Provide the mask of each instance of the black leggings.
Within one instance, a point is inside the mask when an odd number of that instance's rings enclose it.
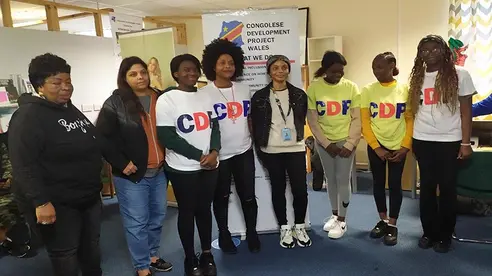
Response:
[[[279,225],[287,225],[286,206],[286,201],[285,194],[287,181],[286,176],[287,171],[293,197],[293,206],[295,218],[295,224],[304,224],[307,209],[308,199],[306,179],[306,161],[305,152],[294,152],[292,153],[284,153],[272,154],[262,153],[264,165],[268,172],[272,189],[272,201],[276,217]]]
[[[373,193],[377,208],[379,213],[387,213],[386,194],[386,164],[388,164],[388,177],[389,199],[390,210],[389,211],[389,218],[398,219],[402,203],[402,194],[401,181],[405,163],[405,158],[400,162],[388,162],[381,160],[373,149],[369,145],[367,148],[368,156],[373,177]],[[391,151],[385,148],[386,150]]]
[[[179,172],[166,172],[174,191],[178,206],[178,232],[187,258],[191,258],[195,257],[194,240],[195,219],[199,234],[202,250],[206,251],[211,249],[212,222],[211,205],[215,190],[218,173],[218,169],[213,170],[202,170],[198,172],[183,173]]]
[[[96,199],[83,205],[75,207],[63,204],[53,203],[56,213],[56,223],[49,225],[42,225],[37,223],[34,210],[28,209],[26,204],[21,202],[22,210],[28,210],[26,214],[28,222],[31,223],[31,227],[35,227],[45,246],[51,261],[53,270],[53,275],[58,276],[78,276],[81,271],[83,276],[102,276],[102,271],[100,266],[101,258],[99,243],[102,208],[102,204],[98,194]]]
[[[220,161],[218,181],[213,205],[214,209],[214,213],[220,233],[228,231],[228,212],[229,200],[231,192],[231,188],[232,176],[234,179],[234,183],[237,194],[241,202],[247,230],[252,232],[256,231],[257,209],[257,204],[255,196],[255,163],[253,150],[251,149],[243,153],[232,157],[226,160]]]
[[[457,174],[459,167],[459,161],[457,158],[460,147],[460,141],[454,142],[432,142],[413,139],[413,147],[415,155],[419,165],[420,175],[420,216],[423,229],[424,235],[433,240],[446,241],[450,241],[455,228],[456,220],[457,190],[456,192],[457,178]],[[438,201],[436,193],[438,184],[440,193]]]

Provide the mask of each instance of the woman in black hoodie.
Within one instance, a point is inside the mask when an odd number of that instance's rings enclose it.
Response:
[[[100,191],[102,187],[100,176],[102,165],[101,141],[96,135],[94,126],[70,101],[73,90],[70,74],[71,68],[63,58],[50,54],[44,54],[33,59],[29,66],[29,78],[36,91],[36,94],[24,94],[18,99],[19,109],[14,113],[9,126],[9,153],[12,165],[14,182],[12,187],[21,208],[28,220],[36,225],[50,257],[55,275],[72,276],[79,275],[79,266],[83,275],[94,276],[101,275],[99,242],[101,211]],[[111,160],[117,160],[116,155],[106,155]]]

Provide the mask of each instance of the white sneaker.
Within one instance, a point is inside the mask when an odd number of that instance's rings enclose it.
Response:
[[[280,245],[284,248],[292,248],[295,246],[295,242],[294,241],[292,227],[288,225],[283,225],[281,226],[280,235]]]
[[[334,239],[338,239],[342,237],[345,233],[347,231],[347,227],[346,222],[342,222],[337,220],[335,223],[334,227],[329,231],[328,236],[329,238]]]
[[[323,229],[325,232],[329,232],[335,226],[335,222],[338,220],[338,216],[334,215],[332,215],[325,223],[323,227]]]
[[[312,242],[306,231],[305,226],[305,224],[296,224],[294,228],[294,237],[297,241],[297,244],[301,247],[308,247],[312,245]]]

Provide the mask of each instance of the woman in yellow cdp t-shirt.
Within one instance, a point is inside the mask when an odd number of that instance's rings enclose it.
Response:
[[[384,245],[396,245],[398,232],[396,225],[402,201],[402,195],[401,182],[406,156],[411,147],[413,126],[413,117],[407,104],[408,98],[408,85],[397,82],[394,78],[399,72],[396,66],[396,58],[390,51],[377,55],[374,59],[372,65],[373,73],[378,81],[368,85],[361,90],[361,111],[362,133],[368,144],[367,151],[373,178],[373,193],[380,219],[369,235],[376,240],[383,237]],[[387,209],[385,188],[387,167],[388,167],[389,205],[389,219]]]
[[[333,51],[328,51],[323,55],[322,65],[314,75],[319,80],[312,83],[308,90],[308,111],[307,115],[308,123],[317,142],[316,144],[327,179],[327,187],[333,214],[325,224],[323,229],[328,232],[329,237],[335,239],[341,238],[347,230],[345,219],[350,200],[351,190],[350,181],[355,149],[361,137],[360,106],[360,95],[356,84],[344,78],[344,68],[347,64],[346,60],[340,53]]]

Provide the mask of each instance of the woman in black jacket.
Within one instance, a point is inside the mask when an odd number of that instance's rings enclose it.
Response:
[[[8,145],[14,180],[12,189],[21,210],[32,227],[36,227],[44,243],[52,264],[54,276],[77,276],[81,270],[83,276],[101,276],[99,241],[101,217],[101,205],[100,192],[102,188],[100,174],[102,167],[102,143],[92,124],[70,101],[73,90],[70,73],[71,68],[63,58],[50,54],[44,54],[33,59],[29,66],[29,78],[37,93],[21,95],[18,100],[19,108],[14,114],[9,125]],[[116,155],[104,155],[109,161],[119,159]]]
[[[112,143],[107,145],[120,153],[119,164],[128,164],[124,170],[118,169],[122,167],[112,164],[115,185],[121,214],[126,232],[126,238],[134,267],[140,276],[152,275],[150,269],[158,271],[168,271],[172,269],[172,265],[159,257],[159,249],[163,222],[165,217],[167,204],[167,179],[163,170],[164,158],[164,151],[157,139],[156,120],[156,103],[158,98],[162,93],[151,88],[146,64],[139,57],[128,57],[123,60],[120,66],[117,82],[119,87],[105,102],[97,120],[97,129]]]
[[[254,143],[260,158],[268,172],[272,188],[272,200],[276,217],[281,230],[280,245],[285,248],[291,248],[295,246],[294,238],[299,246],[306,247],[311,246],[311,241],[305,229],[305,217],[307,209],[306,161],[305,156],[304,129],[307,107],[307,96],[304,91],[287,82],[291,66],[288,58],[281,55],[276,55],[269,58],[267,62],[267,71],[272,80],[269,85],[255,93],[251,102],[251,118]],[[294,201],[295,225],[290,227],[287,222],[285,193],[286,185],[286,171],[289,176],[289,180]]]

